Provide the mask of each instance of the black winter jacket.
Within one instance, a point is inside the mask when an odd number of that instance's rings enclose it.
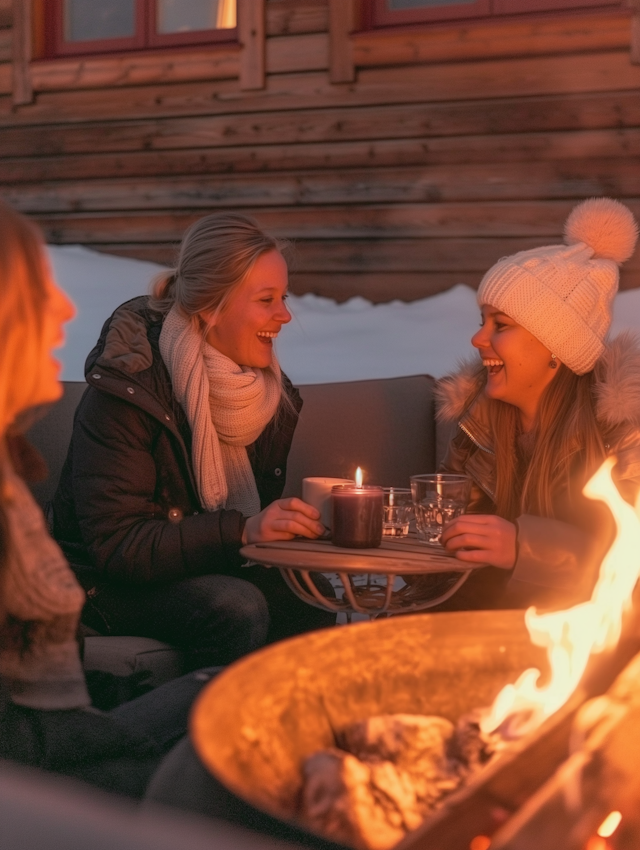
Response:
[[[73,566],[96,571],[104,578],[137,583],[171,581],[208,573],[224,573],[239,566],[244,517],[236,510],[204,511],[198,496],[191,460],[191,432],[185,413],[173,395],[170,378],[158,348],[163,316],[150,308],[146,295],[122,304],[106,322],[97,344],[86,360],[85,373],[89,385],[76,411],[71,443],[53,502],[54,534]],[[294,410],[284,404],[248,452],[263,508],[283,494],[287,459],[302,402],[297,391],[284,379]]]

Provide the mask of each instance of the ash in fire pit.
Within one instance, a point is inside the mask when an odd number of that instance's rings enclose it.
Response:
[[[312,829],[340,842],[364,850],[385,850],[397,844],[407,832],[416,829],[430,812],[437,808],[445,798],[489,762],[498,749],[497,740],[480,732],[479,715],[466,715],[456,726],[443,717],[401,714],[373,717],[346,727],[338,736],[339,748],[323,750],[307,758],[303,767],[302,817]]]

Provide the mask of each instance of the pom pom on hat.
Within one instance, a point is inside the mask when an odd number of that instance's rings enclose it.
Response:
[[[568,245],[583,243],[593,250],[595,259],[609,259],[621,264],[632,256],[638,235],[638,228],[633,215],[627,207],[615,200],[603,197],[586,200],[575,207],[567,219],[565,226],[565,240]]]

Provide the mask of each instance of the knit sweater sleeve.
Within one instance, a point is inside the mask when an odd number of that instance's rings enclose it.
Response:
[[[14,703],[35,709],[54,710],[84,707],[90,704],[76,640],[76,630],[84,599],[84,595],[59,548],[47,532],[43,516],[24,483],[7,468],[4,475],[4,498],[10,543],[4,572],[3,593],[4,618],[0,638],[0,673]]]
[[[245,520],[238,511],[196,511],[186,491],[185,479],[189,471],[179,466],[175,451],[160,455],[159,443],[168,439],[166,432],[153,416],[119,399],[97,391],[87,394],[76,419],[68,460],[61,487],[66,492],[56,495],[56,536],[65,537],[65,530],[59,527],[58,505],[65,499],[72,504],[80,536],[93,564],[110,578],[138,583],[169,581],[207,573],[223,572],[240,561],[239,551]]]

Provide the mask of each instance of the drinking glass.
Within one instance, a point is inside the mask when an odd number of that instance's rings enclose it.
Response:
[[[411,490],[418,537],[428,545],[440,547],[443,528],[449,522],[465,512],[469,500],[471,483],[467,476],[435,473],[411,476]]]
[[[408,533],[413,508],[411,490],[407,488],[384,488],[383,537],[394,537],[398,538],[405,537]]]

